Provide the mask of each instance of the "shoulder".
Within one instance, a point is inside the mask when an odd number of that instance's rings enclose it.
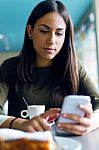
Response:
[[[16,66],[17,67],[19,60],[19,56],[14,56],[16,57],[7,58],[9,59],[4,60],[0,67],[0,69],[10,69],[15,67]]]
[[[79,62],[78,61],[78,66],[79,78],[80,84],[83,84],[88,86],[91,85],[91,87],[93,83],[91,77],[90,78],[89,74],[83,65]]]
[[[1,66],[5,64],[7,65],[8,64],[9,65],[15,63],[13,64],[17,64],[19,61],[19,56],[14,56],[16,57],[11,57],[7,59],[2,62]]]
[[[82,65],[80,61],[78,61],[78,70],[80,79],[81,78],[85,78],[83,77],[88,76],[88,74],[86,70],[83,65]]]
[[[1,64],[0,69],[0,81],[3,81],[9,83],[15,81],[16,81],[17,75],[17,66],[20,58],[18,57],[20,56],[15,56],[17,57],[12,57],[7,59]]]

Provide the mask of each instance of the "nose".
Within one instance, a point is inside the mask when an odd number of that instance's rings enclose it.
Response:
[[[50,44],[55,44],[56,39],[55,34],[56,33],[51,33],[50,35],[49,33],[48,42]]]

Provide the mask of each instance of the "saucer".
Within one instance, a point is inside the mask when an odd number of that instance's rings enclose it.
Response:
[[[82,150],[82,144],[78,141],[71,138],[62,137],[56,136],[55,135],[55,139],[57,144],[58,149],[56,150]]]

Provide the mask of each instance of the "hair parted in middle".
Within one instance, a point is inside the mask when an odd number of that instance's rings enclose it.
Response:
[[[77,92],[78,84],[78,76],[77,67],[75,50],[74,45],[74,33],[73,24],[70,16],[66,8],[60,1],[54,0],[44,0],[36,5],[30,15],[27,22],[27,25],[31,25],[32,29],[33,28],[36,22],[42,17],[48,13],[52,12],[56,12],[62,17],[66,24],[65,39],[62,47],[59,53],[53,58],[52,71],[52,76],[57,84],[56,84],[54,88],[62,88],[62,89],[70,91],[70,94],[74,94]],[[29,38],[27,30],[27,26],[26,25],[24,41],[22,49],[20,55],[20,61],[17,69],[20,80],[24,81],[25,82],[34,82],[36,78],[36,75],[34,71],[33,73],[33,62],[35,62],[36,54],[33,44],[32,40]],[[68,89],[65,89],[67,82],[68,84]]]

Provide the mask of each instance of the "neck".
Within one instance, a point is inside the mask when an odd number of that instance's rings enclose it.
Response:
[[[53,61],[49,60],[44,61],[46,60],[42,60],[40,61],[36,61],[33,65],[36,67],[44,67],[51,66],[52,62]]]

